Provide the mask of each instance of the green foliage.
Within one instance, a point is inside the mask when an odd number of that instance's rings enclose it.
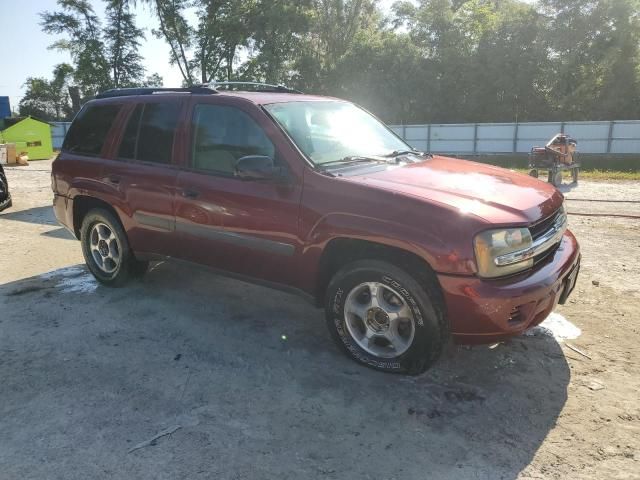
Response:
[[[52,34],[64,34],[67,38],[61,41],[56,42],[50,47],[69,52],[74,63],[74,78],[87,97],[110,86],[109,65],[105,53],[105,48],[102,38],[100,23],[90,3],[85,0],[58,0],[59,11],[53,12],[45,12],[41,14],[43,31]]]
[[[558,114],[565,119],[631,119],[640,117],[640,48],[640,1],[634,0],[544,0],[542,11],[548,15],[548,44],[552,53],[550,57],[549,96],[554,104],[558,106]]]
[[[261,81],[286,84],[308,92],[333,95],[356,101],[389,122],[400,123],[627,119],[640,117],[640,0],[540,0],[535,4],[521,0],[416,0],[396,2],[386,17],[374,0],[140,0],[152,7],[158,26],[152,33],[167,43],[170,63],[180,70],[185,85],[222,80]],[[103,29],[88,0],[58,0],[59,11],[42,15],[44,31],[66,36],[52,46],[70,51],[74,63],[73,77],[86,98],[103,89],[118,86],[155,85],[163,81],[156,76],[145,79],[139,49],[144,33],[137,28],[127,0],[106,0],[106,25]],[[30,79],[34,91],[42,90],[39,79]]]
[[[79,87],[82,100],[91,99],[97,92],[112,88],[139,86],[152,82],[158,83],[158,76],[145,79],[141,56],[138,52],[141,40],[145,38],[142,30],[136,27],[134,15],[130,11],[129,0],[106,0],[104,27],[88,0],[57,0],[59,10],[52,12],[42,12],[41,17],[41,25],[45,33],[64,35],[64,39],[56,41],[50,48],[68,51],[73,61],[72,76],[75,84]]]
[[[33,116],[42,120],[53,121],[69,120],[72,115],[68,90],[68,85],[73,72],[73,67],[65,63],[57,65],[54,69],[53,76],[51,80],[30,77],[25,81],[26,91],[19,104],[19,114],[22,116]]]
[[[130,13],[128,1],[124,0],[108,0],[106,8],[107,24],[104,31],[106,57],[110,66],[112,83],[115,88],[136,86],[142,83],[145,69],[142,64],[143,57],[138,53],[140,42],[144,37],[143,31],[136,27],[134,16]]]

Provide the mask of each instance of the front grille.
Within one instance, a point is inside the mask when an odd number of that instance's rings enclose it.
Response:
[[[557,218],[561,214],[562,209],[557,209],[553,214],[548,217],[529,227],[532,238],[534,241],[538,238],[544,235],[554,224]]]
[[[545,251],[533,257],[533,265],[536,266],[540,264],[552,256],[559,246],[560,242],[557,243],[557,244]]]
[[[549,216],[535,224],[529,227],[533,242],[542,237],[550,231],[554,229],[556,223],[561,215],[565,215],[562,208],[560,208]],[[534,265],[539,265],[546,259],[552,256],[560,244],[559,240],[558,243],[533,257]]]

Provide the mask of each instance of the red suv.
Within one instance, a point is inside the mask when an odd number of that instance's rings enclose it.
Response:
[[[554,187],[530,177],[496,167],[423,153],[411,148],[371,114],[344,100],[301,94],[278,85],[223,85],[185,89],[126,89],[107,91],[85,105],[75,119],[52,169],[55,216],[80,240],[87,267],[103,285],[119,286],[145,272],[149,261],[172,257],[207,266],[229,275],[300,293],[319,306],[324,305],[328,328],[340,347],[357,361],[380,370],[417,374],[426,370],[438,357],[450,337],[461,343],[488,343],[520,333],[537,324],[572,293],[579,267],[579,246],[567,226],[562,194]]]

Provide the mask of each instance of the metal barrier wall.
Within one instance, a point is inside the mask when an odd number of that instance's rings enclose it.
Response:
[[[556,133],[565,132],[578,140],[579,151],[583,153],[602,154],[640,154],[640,120],[623,121],[561,122],[516,123],[440,124],[418,125],[393,125],[389,127],[416,149],[437,153],[462,154],[470,155],[477,154],[491,154],[528,153],[533,146],[542,146]],[[52,122],[53,149],[59,149],[71,122]]]
[[[52,126],[52,144],[54,149],[60,149],[62,145],[65,136],[70,126],[71,122],[51,122]]]
[[[579,152],[594,154],[640,154],[640,120],[624,121],[556,122],[522,123],[437,124],[419,125],[391,125],[391,129],[417,149],[437,153],[462,154],[470,155],[479,154],[499,154],[528,153],[533,146],[543,146],[554,135],[561,132],[569,134],[578,141]]]

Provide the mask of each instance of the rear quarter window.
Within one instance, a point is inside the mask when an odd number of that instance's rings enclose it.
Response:
[[[118,104],[108,104],[106,105],[93,105],[83,108],[75,119],[68,132],[63,143],[62,150],[73,153],[92,156],[96,156],[100,155],[108,133],[114,122],[122,106]]]
[[[173,142],[179,114],[179,104],[175,102],[168,102],[164,103],[153,103],[139,104],[131,114],[125,129],[118,153],[118,157],[124,159],[130,159],[148,162],[167,164],[171,164]]]

